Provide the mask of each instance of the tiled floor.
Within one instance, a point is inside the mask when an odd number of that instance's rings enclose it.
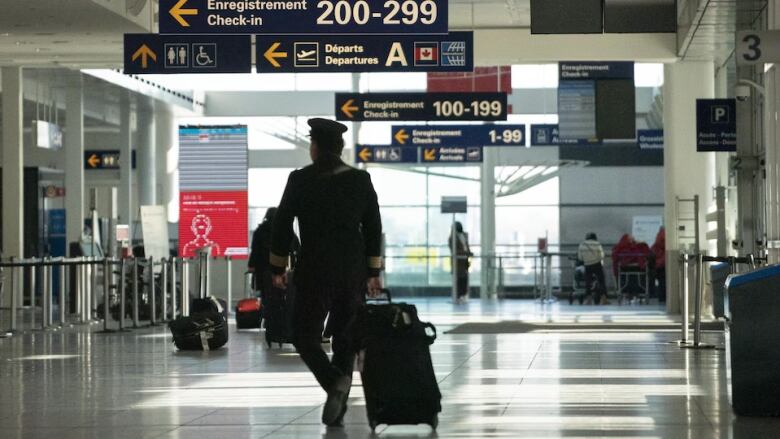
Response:
[[[498,304],[471,303],[457,308],[443,300],[416,301],[422,317],[438,324],[440,337],[431,349],[444,400],[437,437],[574,438],[780,438],[780,420],[735,418],[731,413],[727,396],[725,353],[717,350],[697,351],[679,349],[673,342],[680,336],[677,332],[568,331],[501,335],[443,335],[444,330],[464,321],[500,321],[520,318],[538,322],[665,322],[670,320],[656,307],[574,307],[515,301]],[[232,332],[228,349],[207,353],[176,353],[164,327],[110,335],[87,333],[83,327],[59,332],[31,332],[0,341],[0,438],[271,438],[369,437],[359,379],[353,391],[345,428],[328,430],[318,423],[323,394],[291,348],[267,350],[256,332]],[[389,437],[432,437],[428,426],[379,427],[377,434]],[[705,334],[707,342],[723,344],[721,334]]]

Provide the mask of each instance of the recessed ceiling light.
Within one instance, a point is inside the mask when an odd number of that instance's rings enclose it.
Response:
[[[6,32],[1,34],[0,35],[0,36],[5,37],[7,37],[11,35],[11,33]]]

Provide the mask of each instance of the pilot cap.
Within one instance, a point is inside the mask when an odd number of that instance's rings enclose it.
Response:
[[[333,136],[340,136],[348,130],[347,126],[336,121],[322,118],[311,118],[307,122],[311,129],[309,134],[314,134],[315,132]]]

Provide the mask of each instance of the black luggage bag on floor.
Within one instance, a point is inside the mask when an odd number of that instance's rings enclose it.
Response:
[[[274,287],[268,289],[263,295],[261,299],[263,309],[262,310],[263,326],[265,330],[265,335],[266,343],[270,349],[275,342],[281,347],[284,343],[293,343],[293,319],[295,290],[291,272],[288,276],[288,285],[286,290],[282,290]]]
[[[415,305],[400,303],[391,303],[379,305],[368,304],[360,311],[353,326],[355,347],[358,353],[358,364],[361,374],[366,402],[367,415],[372,432],[380,424],[392,425],[405,424],[428,424],[435,430],[438,425],[438,414],[441,410],[441,395],[434,372],[429,347],[436,339],[436,329],[432,324],[420,322]]]
[[[173,336],[174,343],[179,350],[211,350],[218,349],[226,344],[228,340],[228,326],[226,321],[221,313],[212,311],[207,311],[187,316],[181,316],[169,323],[169,327]]]

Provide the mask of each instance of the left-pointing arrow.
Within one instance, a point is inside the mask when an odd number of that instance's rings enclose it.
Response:
[[[189,8],[185,9],[183,7],[187,2],[189,0],[179,0],[169,11],[170,15],[183,27],[190,27],[190,24],[182,16],[193,16],[198,14],[198,10],[193,8]]]
[[[142,46],[133,54],[132,59],[133,62],[137,60],[140,56],[141,60],[141,65],[143,69],[148,69],[148,59],[151,58],[155,62],[157,62],[157,58],[156,53],[149,48],[146,44],[142,44]]]
[[[97,154],[92,154],[89,158],[87,162],[90,167],[93,168],[97,168],[100,164],[101,161]]]
[[[264,56],[269,63],[276,68],[280,68],[281,64],[277,60],[277,58],[288,58],[288,52],[277,52],[276,50],[281,46],[281,42],[275,42],[264,54]]]
[[[368,162],[371,157],[371,153],[370,148],[366,147],[365,147],[360,151],[359,156],[362,162]]]

